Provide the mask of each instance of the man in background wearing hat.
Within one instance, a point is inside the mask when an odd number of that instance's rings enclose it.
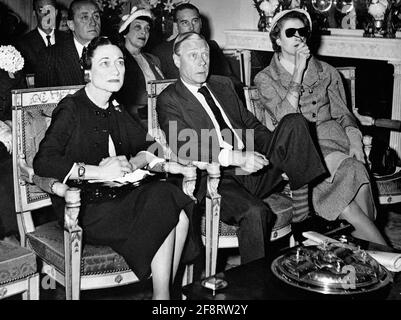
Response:
[[[292,114],[281,120],[274,132],[270,132],[254,115],[245,108],[235,91],[232,83],[228,77],[209,75],[209,48],[205,39],[195,32],[188,32],[178,36],[174,44],[174,61],[180,73],[179,80],[166,88],[159,96],[157,102],[157,111],[161,128],[167,136],[167,140],[172,150],[179,158],[186,160],[220,163],[221,167],[221,178],[218,191],[222,196],[221,218],[225,223],[239,225],[239,248],[242,264],[262,257],[266,255],[272,224],[271,211],[262,200],[271,193],[283,179],[281,174],[286,173],[292,190],[299,189],[326,172],[310,135],[308,126],[302,115]],[[202,176],[196,196],[201,202],[205,195],[206,176]]]
[[[70,5],[68,13],[68,19],[67,24],[72,33],[68,35],[62,41],[58,42],[47,50],[42,52],[43,56],[41,60],[42,64],[35,80],[37,87],[61,86],[85,84],[84,73],[80,61],[82,55],[90,41],[100,34],[101,28],[100,11],[96,2],[92,0],[74,0]]]
[[[123,37],[124,46],[123,51],[125,58],[125,72],[124,83],[121,89],[115,96],[117,101],[123,105],[133,117],[138,118],[144,126],[147,126],[147,90],[146,85],[149,80],[160,80],[164,78],[162,71],[160,69],[160,60],[155,56],[151,54],[142,52],[142,50],[148,41],[153,20],[152,14],[149,10],[133,7],[131,13],[122,17],[123,22],[119,28],[119,32]]]

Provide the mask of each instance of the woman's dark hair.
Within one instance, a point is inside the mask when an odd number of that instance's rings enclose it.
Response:
[[[139,16],[135,18],[131,23],[135,20],[142,20],[148,22],[150,28],[152,31],[153,25],[153,19],[151,17],[147,16]],[[126,36],[124,35],[128,34],[130,26],[128,26],[120,33],[122,36]]]
[[[303,22],[305,26],[309,28],[310,31],[311,27],[308,19],[306,15],[302,13],[295,11],[293,11],[286,14],[278,20],[276,24],[269,34],[273,49],[276,52],[280,52],[281,48],[276,42],[279,37],[282,27],[284,22],[290,19],[297,19]]]
[[[98,47],[108,45],[114,45],[120,48],[122,52],[124,52],[121,47],[121,46],[117,40],[111,37],[102,36],[93,38],[87,47],[87,50],[83,52],[80,62],[84,70],[90,70],[92,66],[92,60],[95,51]]]

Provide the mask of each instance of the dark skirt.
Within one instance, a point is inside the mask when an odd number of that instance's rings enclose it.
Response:
[[[16,214],[15,210],[14,197],[13,180],[12,157],[6,150],[2,143],[0,143],[0,239],[6,236],[18,234],[18,230]]]
[[[125,195],[116,199],[98,203],[87,204],[81,217],[85,241],[92,244],[108,245],[124,257],[127,263],[139,279],[144,279],[151,274],[150,265],[154,256],[169,234],[177,224],[181,210],[185,210],[191,221],[193,201],[176,186],[167,182],[156,181],[142,185],[134,189]],[[194,254],[192,244],[186,248],[191,247],[190,251]],[[188,236],[187,241],[193,238]]]

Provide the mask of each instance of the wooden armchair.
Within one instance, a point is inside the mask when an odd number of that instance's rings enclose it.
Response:
[[[81,290],[97,289],[124,285],[138,281],[137,276],[131,271],[123,258],[109,247],[82,244],[83,231],[78,222],[80,203],[80,189],[72,188],[51,178],[44,178],[35,176],[31,164],[50,121],[52,112],[62,98],[77,91],[81,86],[67,87],[43,88],[19,90],[12,91],[13,101],[13,159],[15,202],[18,223],[22,245],[29,247],[34,251],[42,263],[42,272],[46,274],[52,279],[65,287],[66,299],[79,299]],[[49,222],[35,227],[31,213],[35,210],[50,205],[49,193],[64,197],[66,204],[65,208],[64,227],[59,226],[57,221]],[[169,163],[165,169],[173,173],[180,173],[183,169],[185,187],[196,180],[196,171],[174,163]],[[191,190],[185,189],[190,194]]]
[[[202,170],[206,170],[208,173],[205,213],[202,217],[201,226],[201,236],[206,252],[206,260],[205,275],[207,277],[216,273],[217,257],[218,249],[223,248],[234,248],[238,247],[238,242],[237,233],[238,227],[226,224],[220,220],[220,211],[221,197],[218,192],[218,188],[220,176],[219,165],[199,162],[192,162],[191,164]],[[176,161],[181,162],[170,149],[167,144],[164,133],[161,132],[157,118],[156,105],[157,96],[170,84],[175,82],[175,79],[157,80],[148,82],[148,126],[149,132],[156,140],[165,145],[168,156]],[[273,228],[271,235],[271,241],[279,239],[287,235],[291,232],[291,226],[288,221],[292,215],[292,204],[289,196],[275,194],[265,200],[272,210],[276,213],[278,218]]]

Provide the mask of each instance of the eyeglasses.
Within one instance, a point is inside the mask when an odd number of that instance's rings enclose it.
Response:
[[[290,38],[295,36],[296,32],[298,32],[298,35],[301,37],[308,37],[310,32],[308,27],[304,27],[300,28],[289,28],[285,30],[285,34],[287,38]]]

